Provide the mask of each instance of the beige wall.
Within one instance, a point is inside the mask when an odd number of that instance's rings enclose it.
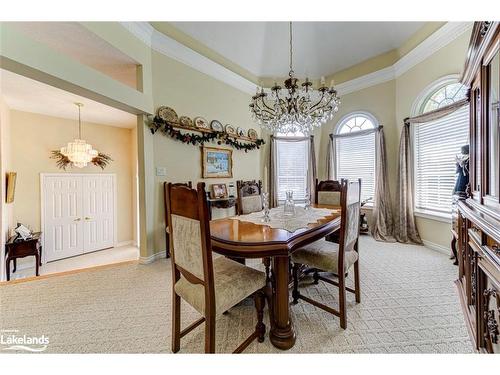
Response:
[[[452,74],[460,74],[464,66],[470,34],[470,32],[466,32],[454,41],[411,69],[396,80],[396,116],[398,132],[400,132],[404,118],[412,115],[411,111],[413,104],[421,92],[429,85],[441,77]],[[421,217],[417,217],[417,226],[423,241],[449,248],[451,239],[450,228],[450,223],[425,218]]]
[[[400,133],[404,118],[412,115],[411,111],[413,104],[421,92],[429,85],[436,80],[447,75],[460,73],[464,64],[470,32],[466,32],[454,41],[394,80],[351,93],[341,97],[342,104],[334,119],[323,128],[319,161],[319,176],[326,178],[326,153],[328,141],[328,134],[332,132],[333,128],[344,115],[354,111],[367,111],[374,115],[384,127],[386,139],[390,190],[393,202],[395,198],[397,178],[397,167]],[[425,243],[448,248],[451,239],[450,224],[445,222],[421,217],[417,217],[417,225],[421,236]]]
[[[249,95],[154,51],[152,56],[153,72],[153,95],[155,108],[161,105],[173,107],[179,116],[184,115],[191,117],[202,116],[209,121],[216,119],[225,124],[231,124],[235,127],[239,126],[245,129],[253,128],[260,132],[259,127],[252,121],[248,107],[251,97]],[[154,165],[150,165],[154,172],[154,167],[166,167],[167,176],[155,176],[155,252],[165,251],[163,182],[168,181],[176,182],[191,181],[195,184],[200,181],[204,181],[207,185],[207,189],[214,183],[226,183],[240,179],[260,179],[260,152],[256,150],[246,152],[233,149],[233,178],[225,179],[202,179],[201,162],[201,151],[198,146],[188,145],[170,138],[158,132],[154,137]],[[219,146],[215,143],[209,143],[210,147],[227,147]]]
[[[71,168],[65,172],[57,168],[55,160],[50,159],[50,152],[59,148],[77,136],[78,122],[71,120],[18,111],[11,111],[11,138],[12,170],[17,171],[17,180],[15,201],[13,205],[13,223],[21,222],[30,226],[35,230],[40,230],[40,173],[116,173],[117,189],[117,210],[118,214],[117,237],[118,242],[133,240],[134,229],[133,178],[133,164],[136,159],[132,145],[132,130],[128,129],[89,123],[84,123],[82,131],[84,139],[90,143],[98,150],[111,156],[114,160],[103,170],[99,167],[91,165],[81,169]]]
[[[12,222],[13,210],[13,203],[8,204],[5,202],[6,192],[6,173],[11,171],[10,140],[10,110],[0,95],[0,281],[4,280],[4,260],[5,252],[3,251],[5,243],[9,236],[10,224]]]

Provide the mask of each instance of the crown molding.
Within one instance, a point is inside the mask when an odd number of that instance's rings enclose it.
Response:
[[[121,22],[121,25],[125,28],[144,43],[150,47],[151,47],[152,43],[151,42],[153,34],[156,30],[147,22]]]
[[[207,75],[249,94],[254,94],[257,88],[256,84],[239,75],[234,72],[178,42],[153,28],[148,22],[126,22],[121,24],[130,32],[149,46],[154,50],[164,55]]]
[[[348,94],[366,88],[386,82],[390,81],[395,79],[395,72],[393,65],[379,70],[336,85],[336,88],[340,96]]]
[[[236,73],[198,53],[155,29],[147,22],[121,22],[122,26],[154,50],[166,56],[174,59],[188,66],[249,94],[254,94],[256,89],[257,85]],[[454,40],[472,27],[472,22],[448,22],[408,53],[392,65],[374,72],[356,78],[337,85],[338,95],[344,95],[392,80],[400,76]]]
[[[399,60],[393,65],[395,72],[397,78],[419,63],[423,61],[442,48],[446,46],[472,27],[473,22],[448,22],[427,38]]]

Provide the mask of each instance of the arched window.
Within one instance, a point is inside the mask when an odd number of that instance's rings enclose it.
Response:
[[[340,136],[335,138],[336,160],[335,166],[337,179],[346,178],[351,180],[361,178],[362,182],[362,200],[373,198],[374,194],[375,172],[375,133],[373,132],[364,135],[354,136],[354,133],[377,128],[379,125],[375,117],[369,113],[365,112],[355,112],[347,115],[342,118],[337,125],[335,133],[341,135],[353,134],[353,137],[344,137]]]
[[[449,218],[451,213],[452,195],[455,182],[456,168],[455,155],[459,153],[462,146],[468,144],[469,110],[467,105],[438,120],[413,125],[414,145],[414,158],[415,210],[417,214],[425,214]],[[467,88],[458,82],[455,77],[446,77],[430,85],[419,97],[414,106],[413,116],[429,112],[447,106],[465,98],[467,93]]]

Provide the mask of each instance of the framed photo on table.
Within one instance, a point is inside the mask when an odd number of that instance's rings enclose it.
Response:
[[[225,184],[212,184],[212,192],[213,198],[227,198],[228,194],[227,189],[227,185]]]
[[[228,149],[217,148],[209,147],[202,147],[202,170],[203,178],[232,178],[232,150]]]

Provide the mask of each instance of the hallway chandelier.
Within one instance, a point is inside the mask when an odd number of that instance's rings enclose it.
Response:
[[[289,25],[290,57],[290,65],[289,78],[284,81],[284,89],[276,83],[271,89],[270,98],[263,88],[256,92],[249,107],[253,118],[261,127],[275,133],[295,133],[300,132],[306,135],[310,134],[315,127],[319,127],[327,121],[333,118],[333,115],[337,112],[340,101],[334,88],[332,79],[330,87],[326,86],[324,78],[322,78],[320,87],[316,90],[312,88],[313,83],[308,78],[299,86],[298,79],[294,76],[293,65],[293,54],[292,21]]]
[[[81,126],[82,128],[81,119],[81,107],[83,107],[83,103],[74,103],[78,108],[79,134],[78,139],[74,139],[74,141],[69,143],[64,147],[60,148],[60,153],[69,159],[69,160],[75,167],[82,168],[84,167],[99,155],[98,151],[93,149],[92,145],[88,144],[82,137]]]

